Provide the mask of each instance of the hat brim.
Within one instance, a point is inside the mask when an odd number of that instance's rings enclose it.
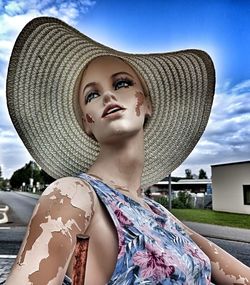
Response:
[[[99,145],[84,133],[79,123],[77,111],[77,100],[75,94],[76,83],[84,67],[93,59],[99,56],[108,55],[120,57],[131,65],[145,81],[152,102],[153,114],[145,126],[145,163],[142,179],[142,186],[150,185],[163,179],[183,162],[197,143],[205,128],[210,114],[213,99],[215,84],[215,70],[211,59],[205,51],[195,50],[184,50],[176,52],[153,54],[130,54],[114,50],[94,41],[60,20],[53,18],[42,17],[34,19],[26,25],[18,37],[14,46],[10,61],[7,80],[7,100],[10,116],[19,135],[31,155],[46,172],[55,178],[67,176],[76,176],[79,172],[86,171],[94,163],[99,151]]]

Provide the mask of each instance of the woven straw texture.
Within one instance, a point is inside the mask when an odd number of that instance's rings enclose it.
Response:
[[[142,178],[142,185],[146,186],[157,182],[165,177],[181,164],[193,149],[205,129],[209,116],[213,100],[215,81],[215,74],[213,64],[209,56],[205,52],[198,50],[186,50],[172,53],[150,54],[129,54],[113,50],[90,39],[65,23],[53,18],[41,17],[33,20],[27,24],[18,37],[13,50],[9,66],[7,81],[7,100],[10,116],[18,133],[26,147],[32,156],[45,171],[55,178],[75,175],[88,169],[97,157],[99,149],[98,144],[84,133],[79,123],[78,104],[76,96],[76,82],[83,68],[95,57],[103,55],[111,55],[120,57],[129,63],[145,81],[152,102],[153,114],[145,126],[145,165]]]

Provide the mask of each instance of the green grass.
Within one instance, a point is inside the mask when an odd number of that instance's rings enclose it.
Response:
[[[219,225],[234,227],[250,229],[250,215],[244,214],[240,214],[221,212],[214,211],[210,210],[194,209],[172,209],[171,211],[179,220],[183,221],[187,221],[205,223]]]

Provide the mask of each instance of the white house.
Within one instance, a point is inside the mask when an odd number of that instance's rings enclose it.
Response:
[[[213,210],[238,213],[250,214],[250,161],[244,161],[238,162],[214,165],[211,166],[212,170],[212,192]]]
[[[171,187],[173,191],[189,191],[193,193],[204,193],[211,194],[211,183],[212,185],[211,179],[180,179],[180,180],[176,182],[172,181],[171,183]],[[150,188],[153,193],[155,192],[159,192],[163,194],[168,194],[168,186],[169,182],[167,181],[161,181],[150,187]]]

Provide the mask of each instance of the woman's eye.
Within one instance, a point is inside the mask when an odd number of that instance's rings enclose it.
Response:
[[[95,98],[99,97],[99,93],[96,91],[92,91],[88,93],[85,97],[85,104],[89,103],[90,102]]]
[[[114,82],[113,86],[115,90],[117,90],[121,88],[128,88],[128,87],[133,85],[133,81],[129,79],[118,79],[118,80]]]

